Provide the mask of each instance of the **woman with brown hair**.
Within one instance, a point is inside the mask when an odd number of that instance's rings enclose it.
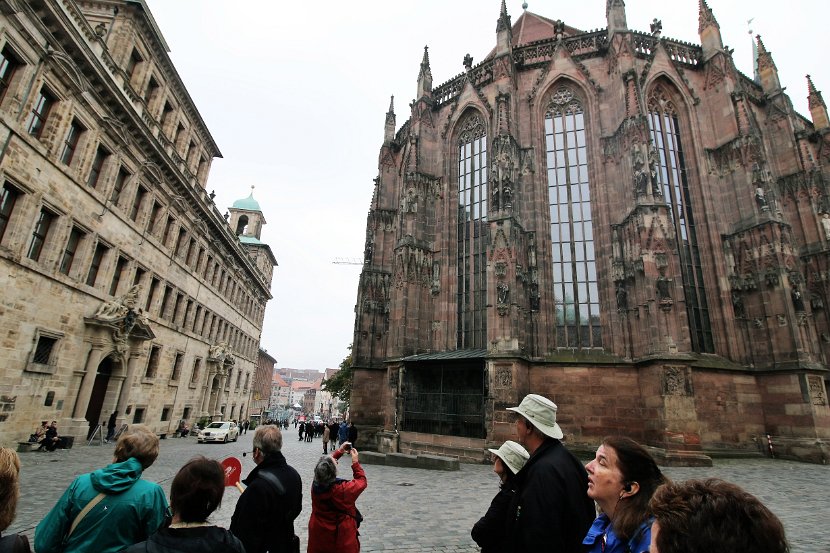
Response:
[[[586,465],[589,481],[587,494],[598,506],[600,513],[589,530],[583,542],[589,553],[643,553],[648,551],[651,540],[651,526],[654,518],[648,504],[656,489],[666,481],[651,455],[638,442],[626,437],[613,436],[605,438],[596,453],[595,459]]]
[[[19,477],[20,463],[18,455],[9,448],[0,448],[0,533],[6,529],[15,518],[17,502],[19,497]],[[17,534],[0,537],[0,552],[23,553],[31,553],[30,545],[26,536]]]
[[[184,465],[177,473],[171,485],[170,495],[173,518],[169,527],[161,529],[147,540],[127,548],[123,553],[245,553],[244,545],[227,530],[208,523],[207,519],[221,503],[225,486],[225,475],[220,463],[201,456],[197,456]]]

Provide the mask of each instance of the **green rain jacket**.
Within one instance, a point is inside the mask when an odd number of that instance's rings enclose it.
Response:
[[[160,527],[167,512],[168,505],[164,492],[158,484],[141,480],[142,468],[138,460],[131,458],[123,462],[114,463],[102,469],[77,477],[42,521],[36,526],[34,543],[37,553],[114,553],[130,545],[145,540]],[[83,508],[101,492],[107,495],[88,512],[68,539],[65,538],[74,520]]]

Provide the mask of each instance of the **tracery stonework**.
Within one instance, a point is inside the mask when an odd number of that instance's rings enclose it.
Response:
[[[495,377],[496,386],[500,388],[508,388],[512,386],[512,370],[508,367],[498,367],[496,370],[496,379]]]
[[[687,368],[680,366],[665,366],[663,370],[662,389],[663,395],[674,396],[688,396],[692,395],[692,390]]]
[[[816,375],[808,375],[807,378],[809,391],[812,405],[823,406],[827,405],[827,401],[826,392],[822,378]]]

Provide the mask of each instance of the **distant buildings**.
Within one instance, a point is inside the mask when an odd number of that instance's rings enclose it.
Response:
[[[180,419],[220,418],[243,419],[251,412],[250,398],[257,362],[262,323],[276,261],[269,247],[259,240],[264,216],[252,195],[235,203],[225,218],[205,188],[212,159],[222,156],[170,59],[167,44],[143,0],[28,0],[24,2],[1,0],[0,5],[0,284],[0,440],[6,445],[27,437],[40,420],[58,419],[61,434],[85,438],[89,430],[116,410],[119,422],[146,423],[159,434],[172,432]]]
[[[435,88],[426,50],[420,64],[416,94],[404,123],[398,128],[393,104],[387,113],[375,187],[367,220],[364,264],[358,289],[353,347],[354,386],[350,406],[362,440],[382,450],[447,453],[481,461],[487,449],[514,435],[513,416],[505,410],[533,391],[558,402],[558,417],[569,443],[594,448],[604,435],[622,433],[647,443],[668,463],[706,464],[708,452],[758,452],[771,434],[778,455],[827,463],[830,420],[827,392],[830,328],[830,129],[826,105],[810,79],[797,93],[809,95],[809,119],[795,112],[779,78],[772,54],[757,37],[757,73],[752,79],[737,70],[707,1],[699,2],[700,46],[666,38],[657,19],[647,33],[628,28],[623,0],[607,0],[605,29],[587,32],[525,10],[513,25],[502,1],[492,48],[476,62],[467,54],[457,75]],[[437,53],[462,58],[464,51]]]

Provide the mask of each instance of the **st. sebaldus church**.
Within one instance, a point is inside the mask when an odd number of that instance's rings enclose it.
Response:
[[[647,444],[666,463],[707,464],[712,453],[766,453],[822,463],[830,458],[830,413],[826,389],[830,351],[830,266],[830,126],[826,104],[808,76],[810,119],[796,113],[780,82],[773,56],[758,36],[756,71],[752,78],[740,72],[723,43],[717,19],[705,0],[699,0],[699,46],[664,37],[656,19],[649,33],[628,29],[624,1],[607,0],[605,30],[585,32],[526,10],[513,25],[503,2],[497,22],[495,48],[477,65],[467,55],[464,72],[435,88],[425,49],[409,118],[399,127],[390,104],[367,224],[364,264],[358,289],[353,349],[354,383],[350,412],[365,441],[383,451],[450,454],[483,461],[486,448],[515,436],[509,411],[529,392],[554,399],[569,447],[594,447],[607,434],[625,434]]]

